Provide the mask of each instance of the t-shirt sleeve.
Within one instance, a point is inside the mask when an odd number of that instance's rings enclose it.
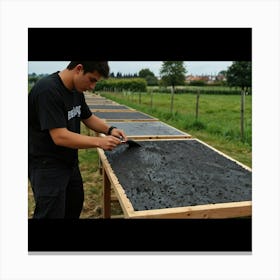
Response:
[[[82,107],[81,112],[81,119],[85,119],[89,118],[92,114],[91,110],[90,109],[86,103],[85,98],[83,93],[81,96],[81,105],[82,103],[81,109]]]
[[[44,91],[39,95],[38,102],[38,107],[37,107],[39,118],[41,129],[43,130],[55,128],[62,128],[67,127],[67,120],[65,116],[64,109],[64,104],[62,99],[58,93],[54,91]]]

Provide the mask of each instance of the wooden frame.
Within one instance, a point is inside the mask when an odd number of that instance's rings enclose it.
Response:
[[[136,110],[134,109],[89,109],[93,112],[136,112]]]
[[[223,218],[244,217],[252,215],[252,201],[246,201],[222,203],[211,204],[192,206],[158,209],[139,211],[135,211],[130,201],[127,197],[123,188],[111,167],[103,150],[98,148],[97,150],[102,163],[103,173],[103,218],[111,218],[111,211],[110,207],[111,199],[111,189],[112,187],[121,206],[124,214],[124,218],[185,218],[189,219],[194,218]],[[235,162],[250,172],[253,171],[248,167],[212,147],[200,140],[196,139],[191,139],[197,141],[213,150],[223,156]],[[160,139],[159,141],[171,140],[169,139]],[[171,139],[175,141],[183,139]],[[187,138],[182,140],[188,140]]]
[[[149,117],[145,119],[146,118],[140,119],[142,118],[137,119],[129,118],[122,119],[114,118],[110,118],[102,117],[97,115],[99,118],[105,120],[107,122],[120,122],[137,121],[135,122],[143,121],[147,122],[152,121],[158,121],[158,119],[153,117],[154,116],[149,115],[145,113],[140,112],[136,110],[135,111],[129,110],[131,111],[122,111],[126,113],[132,113],[130,114],[136,113],[140,114],[144,116],[145,116]],[[113,111],[107,111],[108,113],[113,112]],[[117,111],[114,112],[122,112],[119,110]]]
[[[169,127],[174,130],[179,132],[183,134],[177,135],[133,135],[127,134],[128,138],[131,138],[135,140],[163,139],[187,139],[192,138],[192,136],[169,125],[160,121],[156,121],[154,122],[159,122]],[[102,162],[99,156],[98,163],[99,169],[99,173],[102,174],[103,173],[102,166]],[[136,121],[126,121],[128,122],[123,121],[119,121],[117,122],[113,122],[113,124],[122,123],[136,123]],[[105,135],[106,134],[102,133],[95,132],[95,136],[105,137]],[[148,124],[152,122],[150,122],[142,121],[142,123],[146,123]],[[109,125],[112,125],[112,123],[108,122]]]
[[[117,104],[87,104],[89,105],[91,110],[127,110],[136,111],[136,109],[130,107],[125,105]]]
[[[86,99],[86,103],[89,105],[120,105],[120,104],[110,100],[104,101],[100,101],[90,100]]]
[[[119,121],[111,122],[109,120],[108,124],[111,125],[118,127],[118,122],[121,126],[124,123],[132,123],[134,124],[138,122],[144,124],[144,123],[148,125],[152,123],[158,123],[162,124],[167,127],[171,129],[180,133],[180,134],[173,135],[169,134],[165,134],[160,135],[156,134],[141,134],[135,135],[137,134],[132,134],[126,133],[128,138],[131,138],[136,140],[158,139],[174,139],[178,138],[179,139],[188,138],[192,138],[192,136],[178,129],[160,121],[150,122],[146,122],[146,119],[145,121],[141,121],[125,122],[119,122]],[[100,134],[98,135],[103,136],[105,135],[100,133]]]

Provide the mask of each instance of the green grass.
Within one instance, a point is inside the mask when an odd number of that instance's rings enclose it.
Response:
[[[240,162],[250,167],[252,166],[252,96],[245,96],[245,121],[244,138],[241,140],[240,125],[240,109],[241,97],[237,95],[213,95],[201,94],[199,100],[198,118],[196,119],[196,94],[175,94],[174,101],[173,114],[170,110],[170,94],[163,94],[153,93],[151,103],[151,94],[141,93],[141,105],[139,101],[139,93],[130,94],[120,93],[101,93],[101,95],[138,110],[139,111],[149,114],[170,125],[188,133],[197,138],[203,141]]]

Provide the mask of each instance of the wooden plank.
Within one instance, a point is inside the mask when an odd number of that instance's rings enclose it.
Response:
[[[167,140],[176,139],[189,139],[192,137],[189,135],[140,135],[142,136],[136,135],[130,135],[127,137],[136,140],[158,140],[163,139]],[[106,136],[105,134],[101,133],[100,132],[97,136],[103,137]]]
[[[111,216],[111,206],[110,202],[111,198],[111,187],[110,182],[107,175],[107,173],[106,171],[105,173],[103,169],[103,204],[103,218],[110,218]]]
[[[137,110],[127,109],[91,109],[91,112],[134,112]]]
[[[132,108],[124,105],[116,104],[90,104],[90,105],[88,104],[90,109],[95,109],[93,110],[100,109],[111,110],[111,109],[115,110],[119,110],[123,109],[126,110],[130,110],[134,111],[136,110]]]
[[[219,219],[223,218],[246,217],[252,215],[252,201],[243,201],[245,202],[240,202],[224,203],[203,205],[183,207],[162,209],[151,210],[139,211],[134,211],[134,213],[130,213],[130,218],[176,218],[199,219]]]
[[[103,118],[103,120],[105,120],[107,122],[112,122],[116,121],[121,122],[135,122],[142,121],[149,122],[158,121],[158,119],[154,118],[156,119],[115,119]]]
[[[154,118],[154,117],[144,113],[137,111],[132,111],[128,112],[95,112],[95,115],[102,119],[108,121],[106,122],[113,121],[124,121],[129,120],[134,121],[132,120],[139,121],[149,121],[153,120],[153,121],[157,120],[158,122],[158,119]]]
[[[98,159],[98,166],[100,175],[104,174],[103,173],[103,169],[102,162],[99,156]]]
[[[87,105],[91,106],[92,105],[119,105],[119,104],[113,101],[98,101],[86,100]]]
[[[219,154],[225,157],[241,166],[245,169],[249,171],[253,171],[252,170],[251,168],[236,160],[222,152],[216,149],[210,145],[196,138],[193,139],[195,140],[206,146]]]
[[[156,121],[152,122],[142,121],[129,122],[124,122],[108,122],[107,121],[108,125],[117,127],[125,132],[128,137],[135,139],[159,139],[164,138],[162,139],[183,138],[189,138],[193,137],[189,134],[171,126],[160,121]]]
[[[220,203],[203,205],[180,207],[147,210],[135,211],[130,201],[127,197],[124,190],[118,180],[107,159],[106,155],[102,149],[98,149],[98,153],[104,167],[103,172],[106,172],[108,180],[110,181],[111,185],[115,192],[124,213],[124,218],[186,218],[190,219],[195,218],[221,218],[244,217],[252,215],[252,201],[247,201]],[[199,142],[204,145],[212,149],[216,152],[240,165],[245,169],[251,172],[251,169],[212,147],[197,139],[183,139],[187,141],[190,140],[194,140]],[[156,141],[165,141],[171,139],[157,139]],[[172,141],[182,141],[182,139],[172,139]],[[146,140],[144,141],[155,141],[154,140]]]
[[[191,138],[191,135],[129,135],[128,138],[131,138],[137,140],[157,140],[164,139],[168,140],[177,139],[187,139]]]
[[[125,192],[121,186],[110,165],[103,150],[99,148],[97,148],[98,153],[103,165],[103,173],[106,173],[106,177],[108,178],[111,183],[111,185],[118,199],[125,216],[127,218],[131,215],[129,214],[134,212],[132,205],[129,200],[125,194]],[[110,204],[110,200],[109,202],[107,198],[106,200],[103,200],[105,204]]]

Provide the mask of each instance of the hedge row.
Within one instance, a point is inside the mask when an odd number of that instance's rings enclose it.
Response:
[[[96,84],[95,91],[106,91],[119,92],[123,91],[142,92],[147,92],[147,83],[145,79],[139,78],[118,79],[112,78],[108,78],[110,79],[105,79],[100,81]]]
[[[206,87],[191,87],[185,86],[187,87],[180,87],[176,88],[175,86],[175,93],[179,93],[177,94],[184,93],[198,93],[198,91],[202,94],[213,94],[232,95],[238,95],[241,93],[241,89],[230,88],[222,87],[219,90],[216,86],[216,88]],[[171,91],[172,90],[168,87],[152,87],[154,88],[149,88],[149,92],[166,93],[170,93]],[[251,92],[248,93],[251,94]]]

